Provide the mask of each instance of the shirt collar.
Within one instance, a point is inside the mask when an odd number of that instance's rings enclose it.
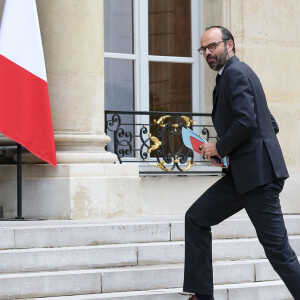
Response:
[[[222,75],[222,73],[227,63],[226,62],[220,70],[219,70],[218,74],[221,75]]]

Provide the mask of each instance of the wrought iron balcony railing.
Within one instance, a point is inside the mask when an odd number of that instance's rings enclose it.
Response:
[[[187,127],[191,129],[208,141],[217,141],[217,136],[211,121],[211,114],[203,113],[174,112],[142,111],[127,112],[125,111],[111,111],[107,110],[105,113],[105,130],[107,135],[111,137],[111,142],[107,146],[107,150],[116,154],[118,158],[119,163],[139,163],[142,170],[140,173],[162,173],[166,172],[170,173],[220,173],[221,170],[214,168],[208,171],[206,167],[208,166],[209,162],[202,158],[202,156],[185,147],[182,140],[181,131],[182,127]],[[144,169],[142,166],[148,166]]]

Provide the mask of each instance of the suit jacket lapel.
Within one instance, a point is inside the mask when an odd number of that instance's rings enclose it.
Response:
[[[217,104],[217,102],[219,97],[218,97],[220,89],[221,83],[227,68],[233,63],[239,60],[236,56],[233,56],[226,64],[222,73],[221,78],[219,84],[215,86],[213,93],[213,109],[212,113],[213,115],[216,108]]]

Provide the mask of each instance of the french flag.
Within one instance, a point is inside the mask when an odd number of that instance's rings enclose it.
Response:
[[[24,146],[30,152],[53,166],[57,165],[55,144],[49,100],[47,79],[43,51],[36,5],[35,0],[6,0],[0,30],[0,132],[9,138]]]

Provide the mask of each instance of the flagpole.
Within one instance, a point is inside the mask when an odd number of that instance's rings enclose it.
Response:
[[[24,219],[22,216],[22,146],[19,144],[17,144],[17,215],[16,219],[22,220]]]

